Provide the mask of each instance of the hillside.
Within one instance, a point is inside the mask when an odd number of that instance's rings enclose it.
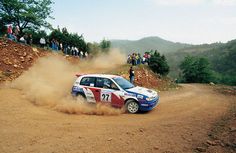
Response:
[[[129,40],[111,40],[111,46],[114,48],[118,48],[122,50],[123,52],[128,53],[136,52],[143,53],[146,51],[154,50],[158,50],[159,52],[164,53],[174,52],[180,49],[181,49],[193,46],[191,45],[182,43],[178,43],[165,40],[159,37],[148,37],[133,41]]]
[[[215,72],[216,82],[223,79],[224,80],[228,80],[228,82],[223,81],[225,82],[220,81],[221,83],[225,83],[230,84],[236,81],[236,52],[236,40],[232,40],[224,44],[214,44],[208,45],[196,46],[189,48],[184,49],[177,52],[166,54],[167,59],[168,63],[170,66],[170,73],[169,75],[174,78],[178,78],[180,73],[179,64],[180,66],[181,61],[183,61],[184,57],[188,56],[193,56],[204,57],[208,59],[212,67]]]
[[[52,70],[47,70],[50,66],[55,65],[51,68],[56,70],[57,65],[62,64],[60,68],[65,67],[65,70],[60,71],[57,75],[60,75],[66,71],[71,69],[73,66],[75,70],[86,71],[88,74],[88,66],[90,69],[91,73],[110,73],[120,75],[128,79],[128,72],[130,65],[124,65],[125,57],[121,56],[119,61],[117,58],[119,57],[114,57],[111,51],[111,55],[106,55],[111,61],[105,62],[103,56],[99,56],[87,60],[81,61],[77,58],[72,56],[64,56],[60,53],[54,54],[51,51],[26,45],[20,43],[16,43],[12,41],[5,39],[0,39],[0,57],[1,55],[0,63],[1,67],[0,68],[0,82],[12,81],[20,77],[23,73],[28,71],[31,67],[35,67],[35,63],[39,60],[47,60],[41,63],[46,68],[42,68],[47,72]],[[141,86],[150,88],[154,88],[158,90],[166,90],[172,87],[176,87],[174,83],[170,79],[166,78],[162,78],[151,71],[148,66],[141,66],[135,67],[135,84]],[[72,80],[76,72],[73,72],[67,79]],[[116,63],[115,60],[117,61],[118,66],[115,64],[111,64],[111,62]],[[46,58],[50,58],[50,61]],[[71,63],[67,63],[68,60]]]

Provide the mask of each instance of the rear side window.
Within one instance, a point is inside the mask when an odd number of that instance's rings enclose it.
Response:
[[[91,86],[94,87],[95,81],[95,77],[85,77],[81,79],[80,84],[81,85],[87,86]]]

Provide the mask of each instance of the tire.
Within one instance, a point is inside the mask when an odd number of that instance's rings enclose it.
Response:
[[[139,104],[134,100],[128,100],[126,104],[126,111],[129,113],[134,114],[138,112],[139,108]]]
[[[78,93],[77,95],[77,99],[79,99],[85,101],[86,101],[86,98],[84,94],[82,94]]]

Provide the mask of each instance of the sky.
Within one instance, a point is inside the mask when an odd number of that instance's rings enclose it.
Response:
[[[56,19],[48,21],[56,28],[59,24],[60,28],[66,27],[69,32],[83,34],[85,40],[91,42],[99,42],[103,39],[113,40],[114,39],[136,40],[150,36],[157,36],[170,41],[194,44],[210,43],[217,42],[226,42],[233,39],[236,39],[236,0],[53,0],[54,4],[51,6],[53,11],[52,16]]]

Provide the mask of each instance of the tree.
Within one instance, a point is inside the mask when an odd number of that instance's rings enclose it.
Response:
[[[84,52],[87,51],[88,51],[88,47],[85,41],[84,40],[83,35],[79,35],[76,33],[69,33],[66,28],[62,28],[62,29],[61,31],[58,27],[58,29],[55,29],[50,33],[49,38],[50,40],[54,39],[58,41],[58,42],[63,44],[64,46],[65,44],[71,46],[76,47],[80,50]]]
[[[166,59],[164,55],[161,56],[159,52],[155,51],[152,55],[151,53],[151,57],[149,62],[149,66],[152,70],[153,72],[163,75],[167,75],[169,72],[169,67],[167,63]]]
[[[49,15],[52,13],[51,6],[52,3],[54,3],[50,0],[1,0],[0,3],[0,20],[1,20],[6,24],[12,24],[16,26],[19,26],[20,31],[20,35],[22,35],[24,29],[38,29],[42,26],[48,28],[52,26],[45,20],[48,18],[53,18]]]
[[[7,28],[1,19],[0,20],[0,36],[4,34],[5,32],[6,34]]]
[[[187,56],[181,63],[180,67],[182,71],[183,75],[183,78],[185,82],[192,83],[209,83],[212,78],[212,73],[209,62],[206,58],[202,58],[190,56]]]
[[[99,45],[102,51],[107,52],[108,52],[111,46],[111,42],[107,40],[103,39],[100,43],[100,45]]]

